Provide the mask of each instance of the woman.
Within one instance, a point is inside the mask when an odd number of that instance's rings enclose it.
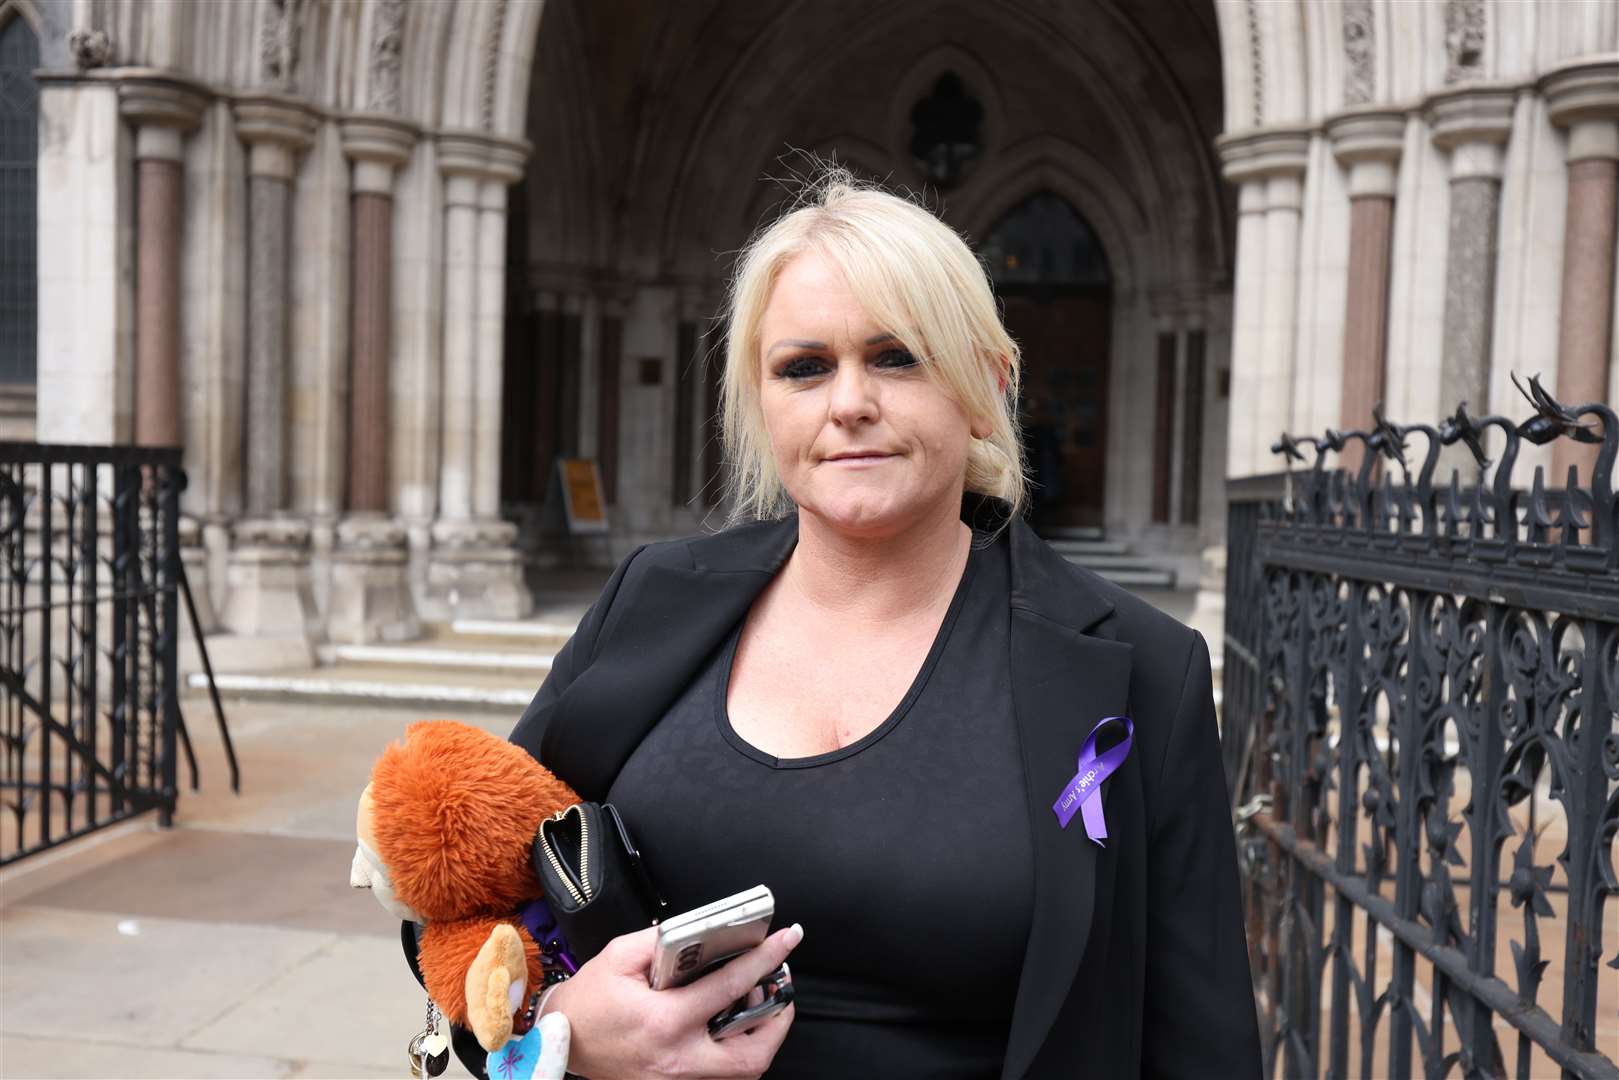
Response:
[[[646,989],[653,931],[621,937],[545,1001],[573,1023],[572,1070],[587,1076],[1241,1077],[1258,1074],[1259,1052],[1226,795],[1219,762],[1207,647],[1196,633],[1055,554],[1019,520],[1025,496],[1015,415],[1019,352],[1001,325],[985,274],[963,241],[922,208],[832,172],[809,201],[765,230],[742,255],[733,283],[723,393],[724,431],[741,525],[709,537],[644,546],[618,567],[511,736],[588,798],[614,801],[676,912],[762,881],[775,891],[782,930],[723,970],[677,992]],[[1122,715],[1134,723],[1129,754],[1102,786],[1105,841],[1055,813],[1093,726]],[[710,1041],[702,1023],[790,953],[798,1003],[743,1038]]]

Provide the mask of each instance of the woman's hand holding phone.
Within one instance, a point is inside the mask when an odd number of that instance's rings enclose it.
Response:
[[[794,1010],[791,1005],[743,1035],[717,1041],[708,1034],[708,1020],[753,990],[762,979],[779,968],[803,936],[797,924],[768,936],[763,943],[686,985],[654,992],[647,981],[657,941],[657,927],[618,937],[550,995],[545,1012],[561,1011],[568,1017],[572,1031],[568,1070],[583,1076],[633,1080],[644,1078],[755,1078],[767,1070],[792,1022]]]

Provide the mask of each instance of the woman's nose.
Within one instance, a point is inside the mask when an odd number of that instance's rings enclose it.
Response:
[[[840,363],[834,375],[830,390],[829,414],[834,421],[846,426],[873,422],[878,416],[877,388],[875,382],[863,361]]]

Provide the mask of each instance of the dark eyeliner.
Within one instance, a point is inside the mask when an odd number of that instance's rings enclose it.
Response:
[[[793,381],[809,378],[822,373],[824,369],[824,364],[819,358],[800,356],[791,358],[784,363],[778,370],[778,377]]]

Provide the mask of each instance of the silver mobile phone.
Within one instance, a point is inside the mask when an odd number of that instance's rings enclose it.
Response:
[[[663,921],[658,925],[658,939],[649,977],[652,988],[660,990],[688,982],[715,966],[760,944],[765,940],[774,914],[774,898],[768,887],[760,885]]]

